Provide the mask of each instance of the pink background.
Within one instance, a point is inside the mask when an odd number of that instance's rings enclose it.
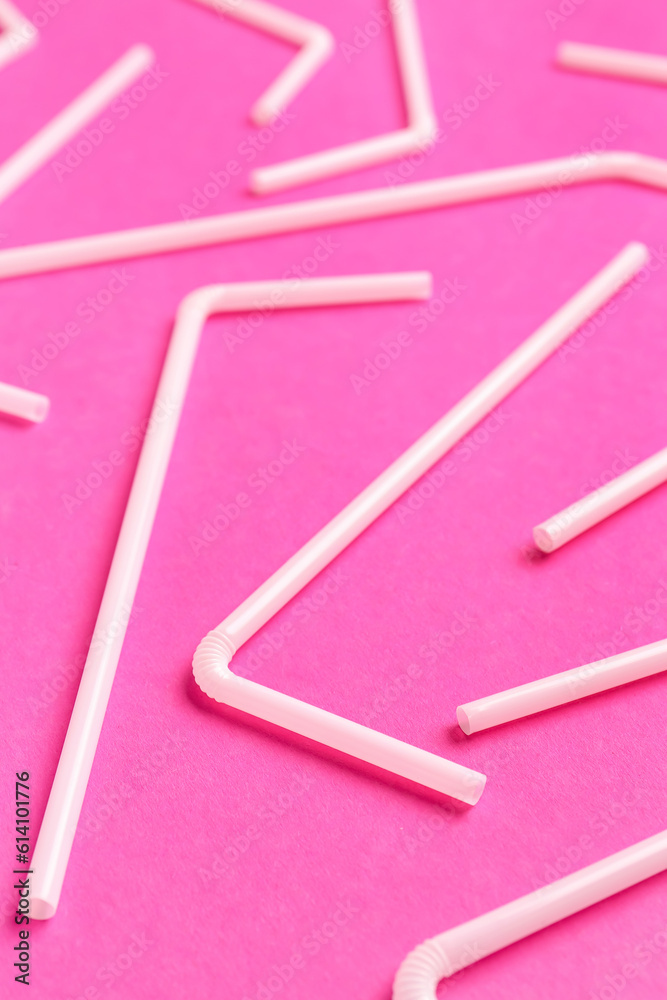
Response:
[[[488,789],[475,809],[451,811],[218,709],[195,689],[189,664],[197,641],[631,239],[664,245],[667,199],[655,191],[610,183],[563,192],[517,232],[525,197],[122,263],[128,284],[28,385],[52,399],[52,413],[41,427],[0,422],[0,589],[4,661],[3,728],[12,734],[3,758],[3,996],[24,995],[12,979],[13,772],[30,770],[35,831],[46,803],[136,463],[135,429],[149,412],[178,301],[192,288],[217,281],[278,277],[311,255],[320,237],[336,243],[317,275],[429,268],[439,292],[448,278],[466,287],[423,331],[407,324],[416,304],[306,310],[272,315],[232,353],[227,345],[242,316],[212,320],[204,335],[108,711],[58,913],[46,924],[32,923],[32,998],[223,997],[230,1000],[388,999],[394,973],[408,950],[424,939],[660,830],[665,824],[664,676],[468,739],[454,726],[456,704],[665,636],[667,491],[660,488],[548,559],[531,557],[529,529],[607,476],[619,451],[629,465],[665,446],[667,268],[663,262],[577,350],[555,356],[511,397],[472,449],[455,455],[456,473],[413,515],[390,510],[336,561],[326,603],[319,577],[237,654],[237,669],[262,682],[488,773]],[[8,246],[176,219],[210,175],[235,158],[244,170],[201,211],[208,215],[257,204],[246,192],[248,108],[291,56],[289,46],[181,0],[73,0],[48,20],[36,49],[0,72],[0,162],[138,40],[152,45],[166,78],[86,160],[60,180],[48,165],[0,207],[1,245]],[[601,138],[608,118],[617,123],[607,147],[667,156],[665,89],[564,73],[552,65],[556,43],[565,38],[667,53],[667,23],[659,0],[586,0],[552,29],[545,2],[477,0],[462,5],[419,0],[435,103],[447,138],[410,175],[415,180],[569,154]],[[667,976],[664,874],[476,965],[439,993],[463,998],[664,997]],[[384,29],[351,55],[380,2],[290,0],[290,7],[331,27],[337,53],[292,105],[294,120],[256,156],[264,164],[398,127],[404,120],[390,30]],[[2,283],[0,379],[21,384],[20,370],[111,280],[115,266],[103,265]],[[350,379],[404,328],[414,333],[411,346],[358,395]],[[196,555],[191,541],[240,490],[252,496],[250,507]],[[123,463],[70,514],[62,498],[118,449]],[[303,197],[384,185],[391,165],[313,186]],[[286,440],[304,449],[261,495],[247,481],[280,454]],[[452,110],[489,74],[501,85],[456,129]],[[457,618],[468,625],[454,642],[446,635]]]

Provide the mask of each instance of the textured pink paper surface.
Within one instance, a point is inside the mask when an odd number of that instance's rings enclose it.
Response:
[[[305,310],[267,316],[245,340],[242,315],[211,320],[205,331],[107,714],[58,913],[46,924],[31,923],[32,998],[223,998],[230,1000],[388,999],[397,965],[418,942],[660,830],[665,824],[664,676],[467,739],[455,727],[456,704],[665,636],[667,491],[664,486],[548,558],[530,558],[530,528],[615,472],[666,445],[667,197],[655,191],[610,183],[398,218],[4,282],[0,288],[0,379],[13,382],[70,322],[81,328],[27,385],[52,397],[52,413],[42,427],[0,422],[3,697],[3,787],[2,996],[24,995],[13,979],[13,772],[30,770],[35,833],[52,781],[136,463],[142,422],[148,415],[179,299],[193,287],[217,281],[279,277],[319,252],[318,275],[429,268],[443,302],[422,321],[414,304]],[[290,47],[183,0],[46,0],[41,6],[22,2],[26,15],[50,10],[36,49],[0,73],[0,160],[5,158],[136,41],[155,47],[161,84],[125,118],[111,109],[114,131],[69,174],[48,165],[0,208],[2,247],[176,219],[215,173],[234,160],[243,167],[224,190],[199,204],[201,216],[257,204],[244,190],[253,149],[246,111],[291,56]],[[488,787],[477,808],[452,812],[227,714],[199,693],[191,679],[191,654],[203,636],[632,238],[657,250],[655,269],[590,336],[552,358],[503,404],[498,417],[453,456],[456,472],[418,509],[395,506],[237,654],[236,669],[272,686],[488,773]],[[546,2],[477,0],[463,5],[420,0],[419,10],[443,141],[423,163],[402,168],[410,181],[563,155],[594,145],[667,156],[667,89],[561,72],[552,65],[556,43],[568,39],[667,53],[667,23],[659,0],[565,3],[551,25]],[[478,964],[439,991],[460,998],[661,998],[667,993],[667,918],[664,874]],[[390,29],[380,26],[382,3],[291,0],[289,7],[328,25],[338,41],[335,55],[294,103],[282,133],[259,133],[254,166],[397,128],[404,120]],[[276,197],[274,202],[384,185],[397,168],[392,164]],[[413,334],[411,344],[371,383],[352,380],[403,329]],[[123,460],[77,507],[65,499],[114,452]],[[204,527],[241,491],[252,503],[216,536]],[[91,321],[86,306],[121,271],[125,285]],[[297,453],[261,491],[257,471],[286,457],[284,441]],[[474,94],[483,78],[488,96],[461,119],[454,106]]]

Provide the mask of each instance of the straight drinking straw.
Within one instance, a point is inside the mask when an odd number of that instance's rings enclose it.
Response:
[[[436,988],[439,980],[449,977],[478,960],[502,949],[536,932],[645,880],[667,869],[667,831],[663,831],[513,901],[425,941],[411,952],[402,963],[395,978],[392,996],[393,1000],[436,1000]]]
[[[181,303],[101,604],[92,641],[33,857],[34,878],[31,895],[31,915],[39,920],[52,916],[57,906],[74,835],[130,613],[203,326],[210,313],[256,309],[258,302],[271,301],[272,307],[281,309],[342,304],[427,299],[431,292],[431,276],[427,271],[300,280],[252,282],[212,286],[195,290]],[[481,792],[484,776],[413,748],[406,748],[427,765],[434,761],[462,783],[464,779]]]
[[[255,193],[266,194],[385,162],[420,150],[433,139],[437,124],[419,29],[415,0],[401,0],[390,5],[402,87],[409,126],[396,131],[254,170],[250,176],[250,187]]]
[[[228,667],[234,653],[366,528],[530,374],[623,284],[641,267],[648,257],[645,246],[633,242],[499,365],[441,419],[221,623],[201,641],[193,660],[194,676],[200,688],[212,698],[314,740],[467,801],[456,787],[444,787],[415,774],[423,766],[406,755],[404,746],[372,730],[233,674]]]
[[[667,481],[667,447],[558,513],[534,528],[533,534],[535,545],[546,554],[555,550],[641,496]]]
[[[463,732],[468,735],[574,701],[667,670],[667,640],[660,640],[601,660],[545,677],[457,707],[457,720]]]
[[[8,0],[0,0],[0,27],[2,31],[0,35],[0,68],[1,68],[22,55],[35,44],[38,38],[38,32],[34,25]]]
[[[320,227],[390,216],[522,193],[554,185],[560,187],[577,183],[621,179],[667,191],[667,161],[631,152],[603,152],[412,183],[279,205],[196,219],[7,249],[0,251],[0,279],[210,245],[228,243]]]
[[[111,101],[128,87],[138,75],[149,68],[154,59],[152,50],[144,45],[135,45],[85,90],[0,166],[0,201],[4,200],[42,166],[81,130],[86,124],[97,116]]]
[[[47,416],[50,404],[49,398],[45,396],[20,387],[0,382],[0,412],[23,418],[38,423],[43,421]]]
[[[558,64],[565,68],[590,73],[667,85],[667,58],[663,56],[586,44],[565,41],[558,45],[556,59]]]
[[[328,28],[262,0],[195,0],[200,4],[271,34],[299,47],[297,54],[252,107],[249,118],[257,125],[266,125],[284,110],[330,56],[334,47],[334,40]]]

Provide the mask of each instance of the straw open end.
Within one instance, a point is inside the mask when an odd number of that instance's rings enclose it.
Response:
[[[463,801],[465,801],[470,805],[476,805],[479,801],[484,791],[487,780],[486,775],[475,772],[474,782],[471,786],[469,794]]]
[[[543,553],[550,553],[556,548],[556,544],[555,540],[546,528],[538,526],[533,529],[533,537],[536,545]]]
[[[457,721],[463,732],[467,735],[472,735],[472,728],[470,720],[463,706],[459,706],[456,710]]]
[[[32,418],[33,421],[39,423],[43,422],[47,416],[50,408],[50,401],[48,397],[39,395],[35,401]]]
[[[30,916],[32,919],[43,920],[51,918],[56,913],[56,906],[44,899],[32,896],[30,900]]]

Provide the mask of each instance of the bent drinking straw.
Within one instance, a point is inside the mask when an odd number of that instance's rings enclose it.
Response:
[[[332,53],[335,41],[328,28],[262,0],[195,0],[197,2],[298,46],[300,50],[253,106],[250,112],[251,121],[259,125],[269,124],[293,100]]]
[[[8,0],[0,0],[0,57],[0,68],[19,57],[36,43],[38,36],[37,28]]]
[[[34,875],[31,894],[31,915],[39,920],[52,916],[56,909],[87,784],[151,531],[201,334],[206,318],[213,313],[256,309],[258,302],[271,301],[272,307],[281,309],[366,302],[384,302],[427,299],[431,291],[431,276],[426,272],[404,273],[283,281],[264,281],[212,286],[198,289],[184,299],[178,313],[129,498],[72,715],[33,856]],[[451,763],[457,775],[473,775],[478,784],[484,777]]]
[[[124,91],[138,75],[149,68],[154,58],[153,52],[146,45],[134,45],[123,56],[0,166],[0,201],[2,201],[42,166],[84,127],[86,123],[97,116],[111,100]]]
[[[47,416],[50,404],[48,397],[23,388],[0,382],[0,412],[17,416],[35,422],[42,422]]]
[[[545,677],[457,707],[457,720],[463,732],[468,735],[586,697],[667,670],[667,640],[660,640],[601,660]]]
[[[395,978],[392,996],[393,1000],[436,1000],[436,988],[439,981],[452,976],[465,967],[536,932],[645,880],[667,869],[667,831],[663,831],[502,906],[425,941],[411,952],[400,966]]]
[[[635,153],[608,152],[540,162],[487,171],[370,190],[122,231],[0,250],[0,279],[201,246],[227,243],[256,238],[473,202],[553,186],[566,186],[577,183],[621,179],[667,191],[667,161]]]
[[[582,533],[667,480],[667,447],[571,505],[534,528],[533,535],[535,543],[540,550],[546,553],[552,552]]]
[[[565,68],[590,73],[667,85],[667,58],[663,56],[586,44],[565,41],[558,45],[556,59],[558,64]]]
[[[193,660],[194,677],[201,688],[211,698],[424,784],[439,787],[423,776],[415,778],[416,762],[408,759],[401,747],[387,742],[387,737],[233,674],[228,667],[234,653],[366,528],[530,374],[578,327],[647,261],[647,249],[641,244],[631,243],[469,393],[221,623],[200,642]],[[470,802],[457,788],[438,788]]]
[[[374,165],[421,150],[432,139],[437,125],[414,0],[401,0],[390,5],[402,87],[409,126],[393,132],[337,147],[281,163],[256,169],[250,174],[250,189],[257,193],[265,194]]]

